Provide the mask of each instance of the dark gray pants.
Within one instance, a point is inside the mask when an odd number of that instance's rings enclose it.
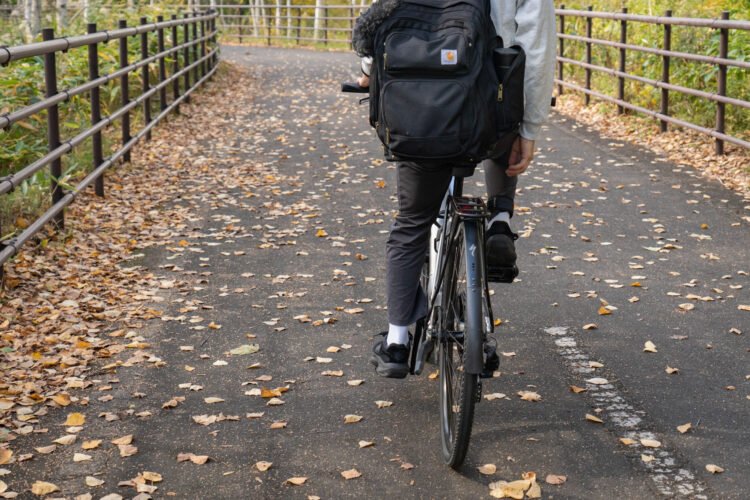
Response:
[[[427,299],[419,284],[420,273],[427,253],[431,225],[436,218],[442,201],[451,179],[451,168],[444,165],[419,164],[411,162],[399,162],[397,166],[397,179],[398,213],[392,225],[390,234],[386,245],[387,273],[386,277],[388,314],[389,323],[401,326],[411,325],[427,314]],[[494,212],[507,211],[512,215],[517,178],[507,176],[505,172],[508,166],[508,154],[496,160],[484,160],[483,165],[490,208]]]

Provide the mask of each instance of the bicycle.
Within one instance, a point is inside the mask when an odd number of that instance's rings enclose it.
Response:
[[[428,358],[434,355],[436,349],[440,391],[440,417],[442,452],[445,462],[456,470],[461,466],[466,456],[471,434],[475,404],[481,401],[482,379],[493,375],[485,370],[488,342],[495,329],[488,284],[484,245],[485,221],[490,213],[481,198],[463,196],[464,179],[472,175],[476,166],[453,167],[453,177],[442,203],[438,217],[431,229],[430,244],[421,276],[421,285],[428,298],[428,315],[417,322],[413,336],[409,358],[409,373],[415,375],[421,374]],[[368,90],[355,84],[342,84],[342,92],[364,93]]]

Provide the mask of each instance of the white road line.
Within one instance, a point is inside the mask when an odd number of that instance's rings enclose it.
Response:
[[[626,447],[632,458],[632,463],[646,472],[654,482],[658,491],[668,497],[687,497],[697,499],[707,499],[704,486],[696,479],[695,474],[682,465],[674,453],[654,433],[645,429],[644,421],[646,412],[633,406],[613,384],[598,379],[595,384],[585,380],[592,380],[594,370],[590,365],[591,358],[578,344],[573,332],[567,327],[556,326],[545,329],[546,333],[553,336],[557,351],[574,377],[579,378],[578,383],[587,389],[587,393],[594,401],[597,408],[602,410],[598,415],[604,419],[608,427],[614,427],[620,437],[633,439],[635,443]],[[656,439],[663,443],[659,448],[649,448],[641,445],[641,439]],[[639,456],[644,455],[654,457],[650,462],[644,462]]]

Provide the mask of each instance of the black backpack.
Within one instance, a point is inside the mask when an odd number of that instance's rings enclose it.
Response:
[[[484,159],[498,155],[508,148],[523,117],[523,74],[525,57],[520,47],[503,49],[490,17],[489,0],[403,0],[375,31],[373,64],[370,83],[370,120],[385,148],[386,159],[459,164],[474,164]]]

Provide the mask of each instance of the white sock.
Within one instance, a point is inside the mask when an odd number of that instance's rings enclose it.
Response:
[[[386,343],[388,345],[393,344],[408,345],[408,326],[400,326],[394,325],[389,323],[389,328]]]
[[[509,212],[504,211],[500,211],[502,212],[497,213],[492,219],[488,221],[487,227],[490,228],[493,223],[502,221],[506,223],[510,228],[510,216]]]

